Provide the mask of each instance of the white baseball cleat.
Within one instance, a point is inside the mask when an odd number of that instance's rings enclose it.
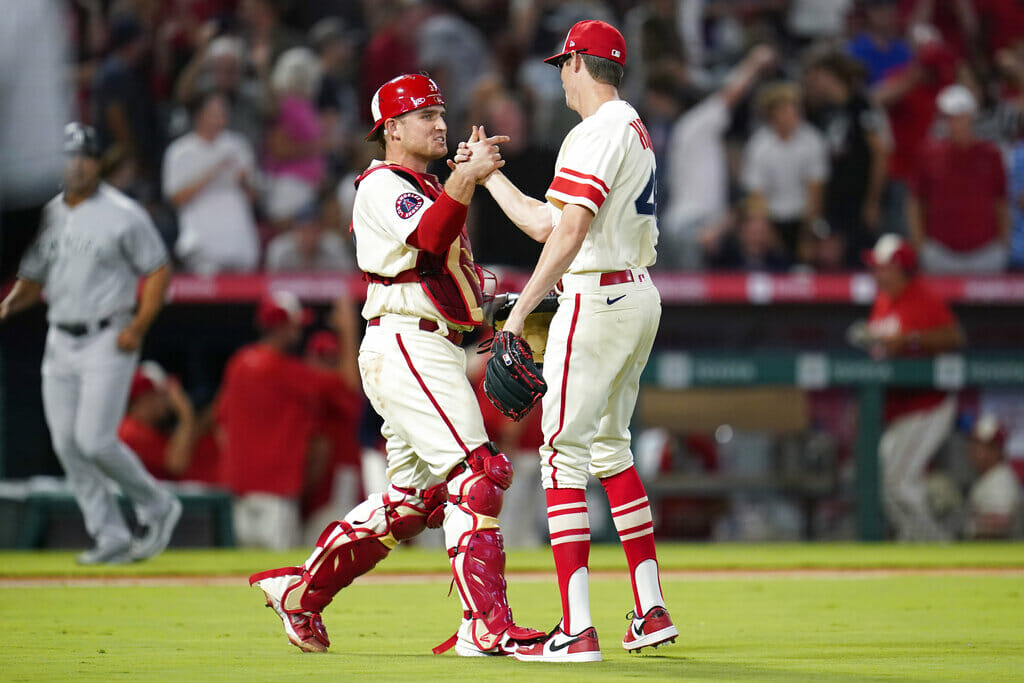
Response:
[[[662,644],[674,642],[678,635],[678,630],[673,624],[666,609],[660,606],[652,607],[643,617],[637,617],[634,611],[630,611],[627,616],[631,623],[622,642],[623,648],[630,652],[639,651],[645,647],[657,647]]]
[[[282,622],[289,642],[305,652],[326,652],[330,644],[320,613],[308,612],[288,613],[281,607],[280,597],[287,582],[278,577],[260,578],[265,575],[273,575],[272,571],[255,574],[250,577],[250,584],[259,587],[264,593],[267,606],[273,609]]]
[[[182,503],[175,497],[171,497],[169,508],[164,516],[150,523],[145,534],[140,538],[133,541],[130,551],[131,560],[143,560],[151,558],[161,553],[169,543],[173,532],[182,514]]]
[[[602,659],[595,627],[586,628],[578,635],[565,634],[561,621],[545,640],[532,645],[521,646],[517,648],[513,656],[520,661],[567,662],[598,662]]]

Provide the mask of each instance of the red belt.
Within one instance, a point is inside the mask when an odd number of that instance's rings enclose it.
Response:
[[[419,319],[418,325],[420,330],[428,332],[436,332],[441,326],[435,321],[424,319]],[[446,339],[457,346],[461,346],[463,341],[463,332],[456,330],[450,328],[448,332],[445,336]],[[379,326],[382,318],[378,317],[368,320],[368,326]]]
[[[633,273],[630,269],[627,269],[615,272],[606,272],[601,274],[600,279],[600,286],[605,286],[625,283],[634,281]]]
[[[607,272],[601,273],[599,281],[599,286],[606,286],[631,282],[634,282],[633,272],[629,269],[613,272]],[[561,279],[555,284],[555,289],[560,292],[564,290],[563,284]]]

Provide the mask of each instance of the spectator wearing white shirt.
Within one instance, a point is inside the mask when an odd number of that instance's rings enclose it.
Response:
[[[707,264],[708,251],[715,252],[722,241],[728,221],[723,220],[728,210],[728,170],[724,135],[730,124],[732,110],[743,98],[757,78],[776,61],[775,51],[768,46],[760,46],[753,49],[728,77],[722,88],[709,96],[681,116],[673,126],[666,155],[669,203],[660,226],[658,267],[695,269]]]
[[[1022,503],[1021,484],[1011,467],[1005,462],[1004,453],[1006,431],[993,414],[982,414],[976,421],[971,431],[969,449],[970,458],[979,476],[972,485],[969,493],[965,535],[969,538],[1009,538],[1020,536],[1022,520]]]
[[[252,271],[259,265],[259,242],[252,205],[256,190],[257,168],[253,149],[241,134],[226,130],[230,107],[222,94],[207,93],[199,96],[192,109],[193,130],[174,141],[167,150],[164,161],[163,186],[164,194],[177,209],[179,217],[179,234],[174,250],[188,272],[211,274],[228,271]]]
[[[293,222],[292,227],[276,237],[268,244],[266,257],[265,270],[283,272],[346,271],[354,269],[354,261],[343,239],[336,231],[325,229],[320,213],[314,205],[300,212]]]
[[[761,212],[771,220],[789,254],[804,262],[811,261],[813,251],[812,230],[821,217],[823,188],[829,174],[827,146],[821,134],[803,119],[798,88],[791,83],[777,83],[766,87],[758,96],[758,110],[767,125],[759,129],[748,142],[744,152],[742,183],[750,198],[753,212]]]

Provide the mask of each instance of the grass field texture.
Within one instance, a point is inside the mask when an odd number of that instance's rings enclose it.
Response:
[[[72,553],[0,553],[0,613],[6,626],[0,638],[0,681],[74,680],[249,681],[322,680],[452,681],[457,680],[601,681],[948,680],[1024,680],[1024,544],[927,546],[847,545],[708,546],[660,545],[664,594],[682,637],[673,645],[630,656],[619,646],[632,600],[620,548],[595,546],[591,565],[600,578],[592,581],[591,603],[605,661],[595,664],[561,665],[431,655],[430,650],[456,628],[461,610],[443,575],[447,565],[442,551],[400,547],[365,580],[343,590],[323,615],[333,643],[328,655],[303,654],[286,642],[280,623],[244,577],[251,571],[303,561],[303,551],[283,554],[245,551],[171,551],[149,563],[117,568],[75,568]],[[509,552],[509,596],[518,622],[539,628],[553,628],[561,612],[549,550]]]

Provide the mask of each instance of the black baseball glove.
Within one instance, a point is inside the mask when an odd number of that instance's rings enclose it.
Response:
[[[483,388],[486,395],[493,405],[504,415],[517,421],[523,418],[541,398],[546,392],[547,386],[536,363],[529,345],[524,339],[509,332],[500,330],[495,332],[490,348],[492,355],[487,364]]]

